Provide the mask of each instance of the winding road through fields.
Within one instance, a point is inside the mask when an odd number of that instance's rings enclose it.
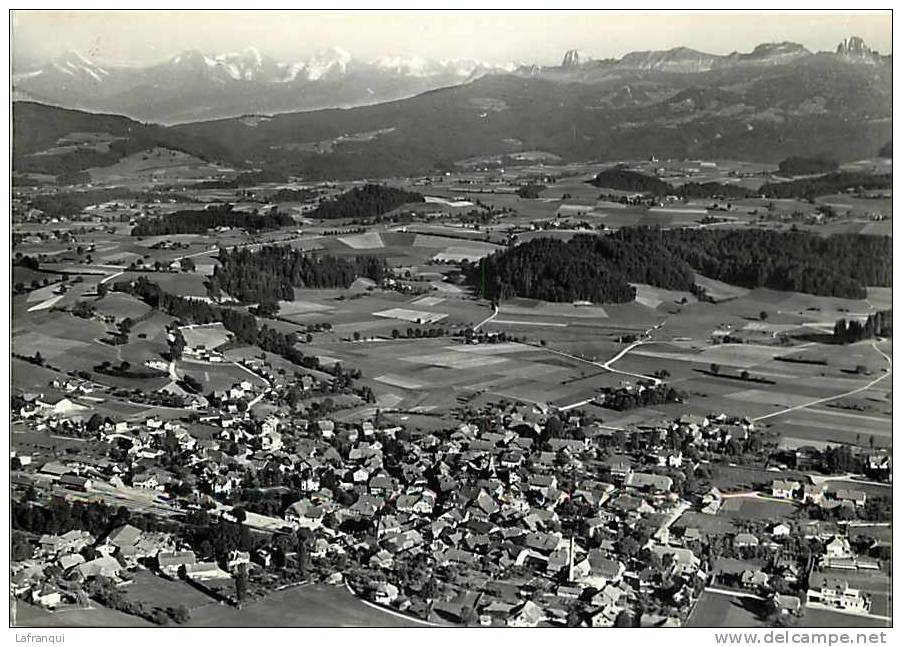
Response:
[[[861,387],[835,395],[817,399],[757,417],[752,419],[753,423],[765,420],[788,413],[853,395],[867,390],[871,388],[876,384],[892,376],[892,358],[877,347],[876,342],[871,342],[872,347],[888,362],[889,367],[885,373]]]

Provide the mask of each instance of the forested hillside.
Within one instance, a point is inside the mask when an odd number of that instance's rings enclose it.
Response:
[[[487,257],[477,266],[467,267],[471,282],[480,287],[486,297],[493,299],[505,299],[515,296],[562,302],[581,300],[619,303],[633,301],[636,292],[629,282],[648,283],[662,288],[689,290],[693,283],[693,272],[687,264],[674,256],[658,242],[658,238],[637,230],[624,230],[610,236],[578,235],[566,242],[550,238],[538,238]]]
[[[788,198],[795,198],[812,199],[820,196],[843,192],[850,189],[873,190],[892,189],[892,174],[876,175],[853,172],[837,172],[815,177],[795,179],[790,181],[767,183],[760,187],[759,193],[765,197],[781,199]]]
[[[694,270],[706,276],[729,283],[750,288],[764,287],[773,289],[858,299],[866,297],[866,285],[887,286],[891,284],[892,242],[888,237],[842,234],[826,238],[803,232],[784,233],[754,230],[663,230],[644,228],[627,228],[608,236],[578,235],[566,242],[542,237],[499,252],[466,269],[469,280],[489,298],[504,299],[516,296],[555,301],[627,302],[634,298],[634,290],[628,283],[644,283],[668,289],[691,290],[694,286]]]
[[[368,184],[362,187],[352,189],[332,199],[321,202],[309,215],[314,218],[328,219],[351,218],[371,218],[380,216],[407,203],[419,203],[424,202],[424,197],[420,193],[406,191],[392,187],[375,184]]]
[[[677,186],[651,176],[619,167],[614,167],[600,172],[589,182],[598,187],[631,192],[646,193],[656,196],[665,196],[672,195],[684,198],[694,199],[715,198],[744,198],[752,196],[754,192],[739,186],[722,184],[717,182],[706,182],[702,183],[692,182]]]
[[[224,204],[202,210],[180,211],[156,217],[148,218],[137,223],[131,232],[131,236],[153,236],[177,234],[201,234],[210,229],[221,227],[239,228],[253,233],[275,229],[293,224],[294,220],[291,216],[274,211],[266,214],[256,214],[233,211],[231,204]]]
[[[380,283],[387,272],[386,260],[370,256],[340,257],[313,254],[293,249],[288,246],[265,246],[257,250],[250,251],[246,249],[224,250],[219,253],[220,264],[211,278],[211,293],[215,296],[223,292],[244,302],[275,302],[281,300],[294,300],[293,287],[321,288],[348,287],[359,277],[366,277]]]
[[[892,240],[888,237],[846,234],[823,237],[805,232],[778,232],[763,230],[719,230],[678,229],[661,232],[664,244],[674,255],[682,259],[703,275],[729,283],[751,288],[762,287],[820,295],[859,299],[866,297],[865,286],[890,286],[892,278]]]

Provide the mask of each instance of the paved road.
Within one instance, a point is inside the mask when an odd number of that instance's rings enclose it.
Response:
[[[610,372],[623,375],[637,379],[647,380],[653,382],[655,386],[660,385],[663,381],[656,377],[616,369],[612,365],[623,357],[635,348],[650,343],[656,343],[651,338],[652,333],[660,328],[665,324],[666,320],[646,330],[643,334],[643,338],[631,343],[611,358],[604,362],[598,362],[550,348],[541,346],[535,346],[549,352],[585,363],[589,364]]]
[[[709,586],[705,588],[705,592],[708,592],[732,597],[752,599],[759,601],[766,601],[766,599],[758,595],[746,592],[718,588]]]
[[[100,280],[99,284],[104,284],[115,278],[124,274],[124,271],[120,271],[105,277],[101,280]]]
[[[892,375],[892,358],[882,351],[876,346],[876,342],[871,342],[872,347],[882,356],[886,359],[889,365],[887,372],[863,386],[852,390],[828,397],[816,399],[802,404],[786,408],[776,412],[757,417],[752,419],[753,423],[788,413],[853,395],[871,388],[876,384],[884,380]]]
[[[494,319],[499,313],[499,309],[497,305],[493,304],[493,310],[492,314],[475,326],[472,330],[477,331],[484,325],[488,323]]]

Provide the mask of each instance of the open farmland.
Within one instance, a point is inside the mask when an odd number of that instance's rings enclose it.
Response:
[[[266,599],[247,605],[240,610],[220,605],[209,605],[193,613],[188,625],[192,627],[266,627],[278,625],[284,627],[395,627],[422,626],[414,620],[406,619],[398,614],[390,614],[360,601],[343,588],[316,585],[308,587],[296,587],[270,595]]]
[[[892,305],[891,287],[867,287],[866,298],[850,299],[750,286],[787,285],[823,293],[860,295],[868,283],[887,283],[880,262],[849,281],[815,253],[821,239],[792,240],[774,232],[853,233],[887,229],[869,210],[891,213],[891,199],[841,192],[811,199],[693,198],[595,186],[592,178],[617,162],[573,162],[524,140],[503,139],[503,152],[430,162],[450,170],[411,178],[319,181],[315,169],[328,156],[386,148],[415,129],[360,130],[336,125],[335,136],[300,127],[276,134],[265,166],[231,169],[162,147],[89,170],[92,181],[147,190],[55,218],[35,213],[22,193],[15,231],[20,259],[12,325],[14,410],[11,439],[20,459],[13,505],[37,482],[37,500],[100,501],[127,508],[136,528],[162,514],[176,544],[234,574],[228,593],[239,598],[240,562],[252,559],[251,596],[233,607],[191,584],[188,568],[175,580],[160,578],[149,555],[118,589],[124,600],[160,610],[181,604],[191,612],[187,627],[332,626],[404,626],[420,624],[404,614],[460,604],[471,625],[497,610],[496,622],[514,622],[506,602],[534,602],[546,615],[540,622],[592,623],[613,612],[591,579],[563,578],[570,537],[591,569],[623,568],[650,580],[655,608],[675,621],[693,600],[690,588],[713,575],[761,569],[774,578],[783,557],[800,570],[800,583],[833,535],[847,535],[857,556],[879,559],[879,571],[845,571],[849,581],[873,596],[874,613],[891,615],[890,473],[881,462],[892,445],[892,340],[871,337],[843,345],[831,335],[837,319],[860,322]],[[677,193],[688,182],[715,182],[754,190],[775,178],[775,163],[654,159],[624,163]],[[684,625],[764,628],[773,622],[756,590],[739,597],[706,590]],[[776,499],[771,486],[779,478],[829,487],[818,502]],[[616,623],[633,622],[647,588],[623,575]],[[599,257],[534,259],[532,249],[556,249],[580,235]],[[507,117],[507,100],[480,97],[468,106],[485,125]],[[370,599],[399,593],[388,612],[322,581],[336,573]],[[72,612],[77,624],[130,622],[101,608]],[[292,116],[242,118],[239,141]],[[58,210],[57,197],[83,191],[57,186],[24,189]],[[856,617],[812,610],[795,624],[828,623]],[[847,246],[885,256],[890,245],[855,241]],[[647,549],[668,545],[693,551],[655,559]],[[53,461],[94,483],[58,479]],[[16,524],[55,523],[20,508]],[[30,611],[28,617],[52,626],[64,615]],[[515,258],[524,253],[508,273],[483,259]],[[759,537],[757,549],[736,546],[740,531]],[[676,253],[664,243],[681,244],[677,228],[685,228],[688,249]],[[705,90],[690,99],[691,113],[708,101]],[[28,543],[55,529],[30,526]],[[260,221],[219,217],[232,212],[257,215]],[[788,537],[772,532],[777,521],[792,527]],[[167,299],[140,278],[183,300]],[[278,589],[302,576],[313,582]],[[836,524],[847,518],[875,525]],[[599,290],[571,289],[587,281]]]
[[[700,597],[687,624],[688,627],[701,628],[725,627],[738,628],[763,627],[763,606],[759,601],[730,596],[706,591]]]

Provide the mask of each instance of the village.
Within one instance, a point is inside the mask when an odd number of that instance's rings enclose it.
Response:
[[[315,581],[344,587],[371,603],[432,623],[498,626],[690,626],[699,601],[715,595],[752,599],[762,624],[793,625],[814,609],[877,619],[889,616],[885,598],[878,607],[860,583],[889,569],[889,545],[860,531],[888,524],[891,504],[858,488],[845,467],[857,465],[863,483],[891,482],[891,459],[884,449],[847,456],[837,480],[829,481],[834,459],[812,448],[781,453],[765,426],[723,413],[638,424],[627,430],[607,428],[586,411],[560,411],[504,401],[455,413],[459,423],[410,426],[391,414],[346,424],[315,408],[299,418],[285,402],[285,391],[298,385],[277,378],[262,361],[250,365],[270,386],[259,390],[244,380],[223,391],[204,410],[179,419],[101,420],[66,399],[46,403],[38,393],[23,397],[13,411],[14,426],[83,440],[93,451],[12,451],[15,527],[12,593],[20,602],[53,610],[102,604],[161,623],[190,623],[192,607],[144,599],[129,583],[153,577],[190,587],[201,599],[239,607],[280,587]],[[722,476],[744,470],[750,475],[727,483]],[[303,388],[315,391],[323,386],[304,375]],[[748,515],[746,506],[763,506],[764,513]]]

